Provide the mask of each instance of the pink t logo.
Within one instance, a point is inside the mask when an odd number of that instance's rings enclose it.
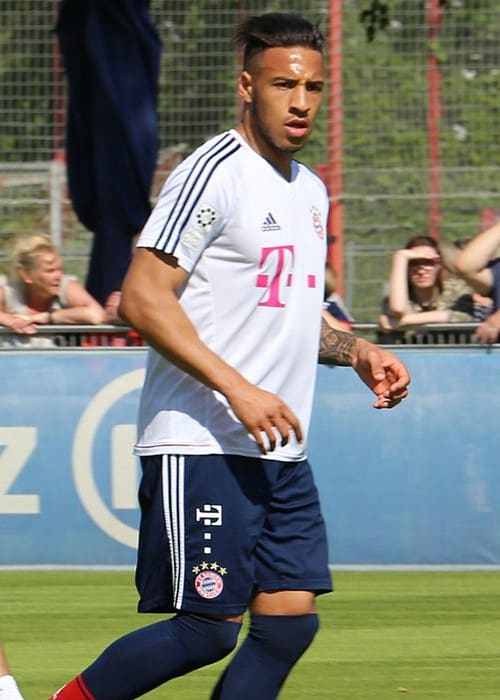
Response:
[[[275,262],[275,269],[274,274],[258,274],[257,279],[256,286],[260,288],[267,288],[268,292],[267,298],[260,302],[258,306],[276,307],[280,308],[286,305],[280,301],[280,284],[284,273],[285,259],[288,253],[292,259],[289,268],[293,269],[294,253],[294,248],[291,244],[290,246],[284,246],[266,247],[262,249],[261,259],[258,267],[262,269],[269,257],[272,256],[271,262]],[[285,286],[289,287],[292,283],[292,275],[291,273],[286,276]]]

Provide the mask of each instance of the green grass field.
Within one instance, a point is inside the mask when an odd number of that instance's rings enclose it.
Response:
[[[394,698],[496,700],[500,697],[500,572],[342,572],[335,573],[336,593],[318,599],[322,623],[319,635],[290,677],[280,697],[284,700],[390,700]],[[158,616],[140,616],[135,613],[136,598],[132,572],[44,572],[0,571],[0,629],[11,665],[27,700],[43,700],[90,662],[114,638],[132,629],[157,620]],[[209,697],[211,688],[223,666],[223,662],[171,682],[146,697],[182,700],[202,700]]]

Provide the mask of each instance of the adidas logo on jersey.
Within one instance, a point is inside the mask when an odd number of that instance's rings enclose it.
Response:
[[[262,225],[261,230],[265,232],[270,231],[276,231],[281,229],[281,227],[276,221],[274,217],[270,211],[264,220]]]

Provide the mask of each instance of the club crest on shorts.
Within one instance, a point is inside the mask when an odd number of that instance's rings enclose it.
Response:
[[[202,597],[206,599],[212,599],[218,597],[222,592],[224,587],[223,576],[227,573],[227,569],[221,566],[216,562],[209,563],[204,561],[193,567],[192,571],[196,576],[194,582],[196,592]]]

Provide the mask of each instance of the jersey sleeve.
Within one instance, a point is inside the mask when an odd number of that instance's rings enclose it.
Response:
[[[207,158],[200,164],[201,158],[195,154],[179,165],[166,182],[161,192],[157,203],[138,241],[137,246],[153,248],[174,256],[182,268],[190,273],[203,252],[222,231],[228,219],[234,196],[236,178],[230,152],[226,158]]]

